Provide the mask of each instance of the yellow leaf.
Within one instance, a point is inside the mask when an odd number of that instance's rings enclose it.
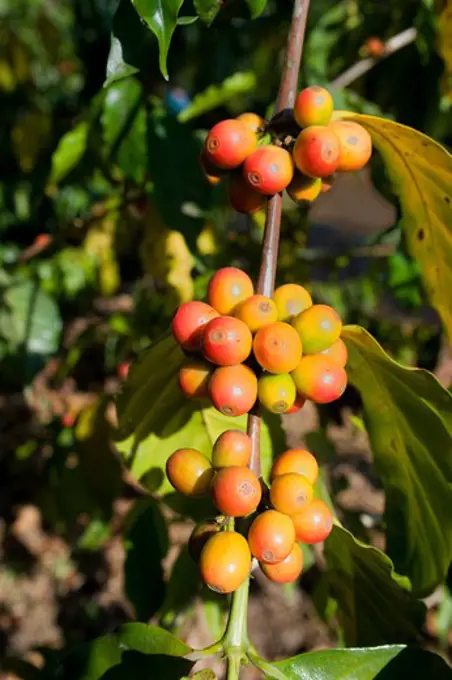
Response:
[[[101,294],[107,296],[113,294],[117,289],[120,283],[120,278],[119,269],[115,253],[115,246],[116,220],[111,216],[96,223],[88,232],[85,238],[84,245],[85,251],[98,257],[99,261],[99,279]]]
[[[218,251],[216,239],[213,226],[211,223],[207,222],[202,230],[199,234],[196,241],[198,252],[203,256],[213,255]]]
[[[444,72],[442,78],[442,89],[445,96],[452,100],[452,0],[446,0],[446,3],[439,17],[438,28],[438,51],[444,62]]]

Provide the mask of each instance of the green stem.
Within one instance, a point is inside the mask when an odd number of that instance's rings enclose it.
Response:
[[[249,646],[247,628],[248,601],[249,593],[249,578],[233,593],[230,612],[226,630],[223,640],[223,648],[226,655],[228,668],[227,673],[227,680],[238,680],[241,664],[246,658]]]

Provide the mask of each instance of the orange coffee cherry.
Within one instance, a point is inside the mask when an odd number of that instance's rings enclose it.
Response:
[[[251,438],[245,433],[239,430],[227,430],[218,437],[213,447],[212,456],[212,464],[214,468],[220,468],[234,466],[248,466],[251,456]]]
[[[300,411],[306,403],[306,399],[299,394],[298,393],[295,401],[293,405],[286,413],[286,415],[296,413]]]
[[[250,468],[242,466],[234,466],[220,469],[216,474],[212,486],[212,495],[213,501],[217,509],[223,514],[230,517],[243,517],[255,511],[260,502],[262,495],[262,490],[259,480],[255,474]]]
[[[188,543],[188,550],[190,555],[195,562],[198,563],[202,550],[209,539],[220,531],[220,525],[214,520],[206,520],[195,526],[190,536]]]
[[[203,340],[202,347],[204,355],[210,362],[220,366],[231,366],[239,364],[247,359],[252,349],[252,335],[247,325],[238,319],[231,316],[222,316],[212,320],[206,325],[203,332]]]
[[[308,544],[315,544],[323,541],[328,537],[332,530],[333,524],[333,516],[329,507],[321,499],[313,499],[313,501],[299,512],[295,514],[291,517],[295,528],[297,538],[300,542]]]
[[[357,171],[361,169],[366,165],[370,158],[372,153],[372,140],[370,135],[364,127],[357,123],[352,121],[336,121],[331,124],[331,128],[337,136],[340,142],[340,160],[337,169],[339,171]]]
[[[249,574],[251,566],[251,555],[247,540],[240,534],[229,531],[224,531],[213,536],[208,540],[201,553],[199,565],[202,578],[209,588],[220,593],[229,593],[234,591],[245,581]]]
[[[327,356],[336,361],[339,365],[343,367],[347,364],[348,358],[348,353],[347,348],[345,344],[341,338],[338,338],[331,346],[326,349],[321,351],[320,354]]]
[[[275,413],[285,413],[294,405],[297,394],[295,385],[289,373],[275,375],[271,374],[265,374],[260,377],[258,381],[258,397],[261,404],[269,411]]]
[[[200,162],[203,173],[208,182],[213,186],[215,186],[220,183],[226,172],[221,170],[216,166],[212,164],[207,155],[205,150],[203,150],[200,156]]]
[[[297,473],[303,475],[313,486],[317,480],[319,471],[319,467],[315,458],[310,452],[305,449],[300,449],[294,448],[286,451],[279,456],[272,466],[271,477],[272,482],[277,477],[289,473]]]
[[[267,577],[274,582],[282,584],[296,581],[302,572],[303,564],[303,554],[297,543],[295,543],[290,553],[286,559],[276,564],[267,564],[263,563],[260,565],[262,570]]]
[[[201,359],[187,359],[179,371],[178,378],[179,387],[184,394],[188,397],[198,399],[208,397],[208,386],[209,380],[213,372],[213,368],[211,364]]]
[[[312,501],[314,494],[314,490],[312,485],[304,475],[292,472],[289,472],[274,478],[270,490],[270,499],[272,504],[278,511],[288,515],[294,514]]]
[[[255,373],[246,365],[241,364],[236,366],[222,367],[215,370],[209,382],[209,394],[215,408],[225,415],[230,416],[239,416],[249,412],[253,406],[257,398],[257,379]]]
[[[245,179],[242,174],[236,174],[231,177],[229,185],[229,201],[233,209],[242,214],[254,214],[265,207],[266,203],[266,198],[260,193],[253,189]]]
[[[377,59],[382,57],[385,53],[386,49],[385,44],[380,38],[376,37],[369,37],[364,46],[364,51],[367,55]]]
[[[287,373],[292,371],[300,361],[302,350],[302,345],[299,335],[289,324],[278,321],[258,330],[254,338],[253,347],[255,357],[259,364],[267,371],[271,373]]]
[[[280,286],[274,292],[273,298],[278,310],[278,321],[290,322],[292,318],[312,306],[312,298],[308,291],[301,285],[288,283]]]
[[[297,96],[294,107],[294,116],[296,121],[300,127],[304,128],[315,125],[318,126],[325,126],[330,122],[334,108],[334,104],[332,96],[325,88],[318,86],[310,86],[302,90]]]
[[[197,450],[189,448],[183,448],[175,451],[168,459],[166,465],[166,473],[169,480],[173,487],[180,493],[187,496],[196,496],[203,495],[209,492],[214,473],[213,469],[210,462],[206,456]]]
[[[206,139],[204,150],[209,161],[219,168],[227,170],[237,167],[255,150],[257,143],[256,134],[250,130],[250,128],[241,121],[234,119],[227,119],[216,124],[209,133]]]
[[[331,127],[312,126],[301,131],[297,139],[293,151],[293,158],[296,166],[300,172],[314,178],[324,178],[330,176],[338,169],[341,155],[341,144],[339,138]]]
[[[263,295],[254,295],[239,304],[234,311],[234,316],[244,322],[253,334],[261,328],[277,321],[278,315],[277,307],[273,300]]]
[[[347,385],[347,374],[343,367],[331,358],[321,354],[317,354],[303,357],[295,370],[291,374],[296,386],[297,390],[301,395],[315,403],[329,403],[338,399],[344,392]]]
[[[254,286],[249,276],[241,270],[234,267],[224,267],[213,274],[208,285],[207,296],[208,302],[219,314],[226,315],[232,314],[236,306],[244,300],[253,295],[254,291]]]
[[[293,161],[289,152],[280,147],[271,144],[259,148],[247,157],[244,163],[243,170],[244,176],[248,183],[257,191],[266,195],[273,195],[280,192],[288,186],[292,179],[294,171]]]
[[[248,542],[252,555],[260,562],[268,564],[276,564],[287,558],[291,551],[295,542],[295,530],[291,518],[275,510],[268,510],[257,516],[251,525],[248,534]]]
[[[250,112],[246,112],[239,115],[237,119],[244,123],[251,131],[257,134],[259,130],[263,130],[265,127],[265,121],[262,117],[257,114]]]
[[[197,301],[192,301],[181,304],[175,314],[172,321],[172,332],[175,339],[185,351],[196,351],[200,349],[203,329],[210,320],[219,316],[218,312],[209,305],[203,302]]]
[[[312,178],[297,172],[296,172],[292,181],[286,190],[289,196],[295,203],[300,204],[311,203],[318,197],[321,192],[322,186],[322,180],[318,178]]]
[[[321,304],[314,305],[292,319],[292,325],[299,335],[301,340],[304,354],[316,354],[330,347],[339,338],[342,328],[342,323],[340,318],[336,311],[330,306]]]

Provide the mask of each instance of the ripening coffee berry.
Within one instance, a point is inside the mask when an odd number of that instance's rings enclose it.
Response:
[[[339,338],[342,328],[342,323],[340,318],[336,311],[331,307],[327,305],[320,304],[313,306],[296,316],[292,321],[292,325],[299,335],[302,343],[303,351],[304,355],[318,353],[330,347]]]
[[[247,126],[253,133],[257,134],[259,130],[263,130],[265,126],[265,121],[262,117],[257,114],[250,112],[246,112],[241,114],[236,118]]]
[[[216,474],[212,486],[212,499],[217,509],[223,514],[230,517],[243,517],[255,511],[260,502],[262,495],[262,490],[259,480],[255,474],[250,468],[243,466],[234,466],[220,469]]]
[[[289,196],[295,203],[300,204],[311,203],[318,197],[321,192],[322,186],[322,179],[309,177],[298,172],[296,172],[292,181],[286,190]]]
[[[288,515],[294,514],[312,501],[314,494],[314,490],[312,485],[304,475],[292,472],[289,472],[274,478],[270,490],[270,499],[272,504],[278,511]]]
[[[204,355],[209,361],[219,366],[231,366],[239,364],[247,359],[252,349],[252,335],[247,325],[237,318],[230,316],[220,316],[207,324],[204,329],[202,347]]]
[[[209,321],[219,316],[218,312],[211,305],[198,301],[192,301],[181,304],[175,314],[172,321],[172,332],[175,339],[185,351],[196,351],[200,349],[203,329]]]
[[[370,135],[364,127],[357,123],[352,121],[336,121],[331,124],[331,128],[337,136],[340,142],[340,161],[337,167],[338,171],[357,171],[361,169],[366,165],[370,158],[372,153],[372,140]]]
[[[187,496],[197,496],[206,494],[210,491],[211,483],[214,475],[214,471],[209,460],[200,452],[194,449],[188,448],[183,448],[175,451],[168,459],[166,465],[166,473],[169,480],[173,487],[180,493]]]
[[[299,336],[295,330],[289,324],[278,321],[258,330],[255,336],[253,344],[254,355],[260,366],[270,373],[289,373],[296,367],[300,360],[302,353],[302,344]]]
[[[239,430],[227,430],[218,437],[213,447],[212,454],[212,464],[214,468],[220,468],[232,466],[248,466],[251,456],[251,438],[245,433]]]
[[[202,550],[209,539],[220,531],[220,524],[214,520],[206,520],[195,526],[190,536],[188,543],[188,550],[190,555],[195,562],[198,563]]]
[[[298,393],[295,401],[293,405],[286,413],[286,415],[296,413],[300,411],[304,406],[306,402],[306,399],[299,394]]]
[[[340,162],[341,148],[340,140],[331,127],[311,126],[311,127],[303,129],[297,138],[293,151],[293,158],[296,166],[300,172],[314,178],[324,178],[333,174],[338,168]]]
[[[231,177],[229,185],[229,201],[233,209],[242,214],[254,214],[265,207],[266,199],[262,194],[253,189],[245,179],[242,174],[236,174]]]
[[[258,381],[258,397],[261,404],[269,411],[273,413],[285,413],[294,405],[297,394],[295,385],[289,373],[281,374],[265,374],[260,377]]]
[[[201,553],[199,565],[202,578],[209,588],[220,593],[229,593],[235,591],[245,580],[249,574],[251,566],[251,555],[247,541],[241,534],[229,531],[224,531],[213,536],[208,540]]]
[[[254,286],[249,276],[241,270],[234,267],[225,267],[214,273],[208,284],[207,297],[208,302],[219,314],[226,315],[232,314],[235,308],[239,303],[253,295],[254,291]]]
[[[198,399],[208,397],[208,384],[213,371],[213,366],[206,361],[194,358],[196,359],[187,359],[179,370],[178,379],[179,386],[182,392],[188,397]]]
[[[204,149],[207,157],[209,161],[219,168],[227,170],[235,168],[242,164],[249,154],[255,150],[257,142],[256,134],[244,123],[235,119],[227,119],[216,124],[211,130],[207,136]]]
[[[379,37],[374,36],[367,39],[363,51],[369,56],[377,59],[382,57],[385,53],[386,49],[385,44]]]
[[[316,354],[303,357],[295,370],[291,374],[296,386],[297,390],[301,395],[315,403],[329,403],[339,398],[344,392],[347,385],[347,374],[343,367],[331,358],[320,354]]]
[[[208,182],[213,186],[215,186],[220,183],[226,172],[221,170],[210,161],[204,149],[200,156],[200,162],[203,173]]]
[[[329,507],[321,499],[313,499],[312,503],[303,508],[302,510],[291,517],[294,525],[297,538],[300,542],[308,544],[315,544],[323,541],[328,537],[332,530],[333,524],[333,516]]]
[[[291,518],[275,510],[268,510],[257,516],[250,526],[248,534],[248,542],[252,555],[260,562],[268,564],[276,564],[287,558],[291,551],[295,542],[295,530]]]
[[[243,170],[244,176],[248,183],[257,191],[266,195],[273,195],[280,192],[288,186],[292,179],[294,171],[293,161],[289,152],[280,147],[271,144],[259,148],[247,157],[244,163]]]
[[[230,416],[239,416],[249,412],[253,406],[257,398],[257,379],[255,373],[246,365],[241,364],[236,366],[222,367],[215,370],[209,382],[209,394],[215,408],[225,415]]]
[[[263,295],[254,295],[239,304],[234,311],[234,316],[244,322],[248,327],[253,334],[261,328],[277,321],[278,315],[277,307],[273,300]]]
[[[292,318],[296,316],[308,308],[312,306],[312,299],[310,294],[303,286],[296,284],[285,284],[278,287],[274,293],[273,298],[278,310],[278,321],[290,322]]]
[[[341,338],[338,338],[331,346],[326,349],[321,351],[320,354],[327,356],[336,361],[339,365],[343,367],[347,364],[348,358],[348,353],[347,348],[344,342]]]
[[[296,99],[294,107],[294,116],[296,121],[300,127],[305,128],[311,126],[325,126],[330,122],[334,108],[334,104],[332,96],[325,88],[318,86],[310,86],[300,91]]]
[[[260,566],[265,575],[271,580],[279,584],[290,583],[296,581],[302,572],[303,564],[303,554],[297,543],[295,543],[289,555],[283,561],[276,564],[268,564],[262,563]]]
[[[286,451],[277,458],[272,467],[271,476],[272,481],[277,477],[289,473],[297,473],[303,475],[309,481],[311,485],[314,485],[318,477],[319,467],[315,458],[310,452],[305,449],[300,449],[294,448]]]

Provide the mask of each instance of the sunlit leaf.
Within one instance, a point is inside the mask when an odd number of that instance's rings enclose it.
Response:
[[[194,0],[194,4],[196,11],[199,16],[205,23],[209,24],[213,21],[216,16],[222,5],[222,0]]]
[[[265,8],[268,0],[245,0],[248,6],[252,17],[254,19],[261,15]]]
[[[141,17],[150,28],[157,38],[159,45],[159,50],[160,56],[159,60],[161,73],[168,81],[167,58],[168,52],[172,36],[177,24],[178,14],[184,0],[131,0],[134,6]]]
[[[78,124],[75,128],[64,135],[58,145],[52,156],[52,163],[50,177],[50,183],[59,183],[79,163],[85,152],[88,138],[89,127],[87,122],[83,122]]]
[[[200,93],[195,96],[190,104],[180,113],[178,117],[181,122],[185,122],[208,112],[220,106],[224,106],[238,95],[252,92],[256,86],[256,75],[252,72],[248,71],[246,72],[238,72],[228,78],[218,85],[211,85],[205,91]]]

